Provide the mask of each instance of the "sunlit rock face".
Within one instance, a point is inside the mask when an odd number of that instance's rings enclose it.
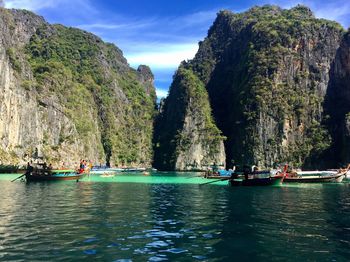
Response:
[[[104,42],[99,38],[87,32],[58,25],[50,25],[43,18],[25,10],[11,10],[0,8],[0,163],[22,164],[31,159],[41,157],[46,161],[56,165],[74,166],[82,158],[98,163],[108,162],[118,165],[150,165],[152,160],[152,139],[155,104],[155,91],[153,85],[153,75],[147,66],[140,66],[139,71],[130,68],[121,51],[115,46]]]
[[[293,166],[315,167],[324,162],[324,153],[331,147],[331,137],[324,120],[324,100],[330,80],[329,73],[343,34],[343,28],[335,22],[315,18],[309,8],[300,6],[287,10],[274,6],[252,7],[248,12],[235,14],[229,11],[220,11],[206,38],[199,45],[199,49],[194,59],[180,66],[191,72],[206,89],[209,98],[214,123],[226,138],[224,142],[227,168],[234,164],[253,164],[263,167],[271,167],[275,163],[288,162]],[[194,96],[189,99],[179,92],[175,92],[171,89],[164,108],[164,121],[170,123],[173,118],[181,115],[179,125],[174,128],[180,131],[186,126],[196,125],[196,119],[189,117],[187,108],[193,107],[199,102]],[[164,139],[173,145],[178,145],[186,141],[181,133]],[[191,161],[178,154],[173,154],[172,168]],[[162,149],[160,154],[156,154],[156,162],[164,161],[167,151]],[[171,152],[176,152],[177,146],[165,146],[165,148],[172,148]],[[171,108],[181,104],[182,112]],[[177,88],[177,72],[172,88]],[[195,141],[196,135],[192,135],[189,141]],[[188,87],[192,83],[182,84]],[[190,142],[188,148],[193,148]],[[192,156],[189,152],[186,157]],[[160,141],[159,146],[163,146]]]
[[[225,165],[225,155],[223,142],[224,138],[215,124],[213,119],[207,92],[201,80],[194,74],[192,70],[186,68],[187,64],[182,64],[177,71],[170,89],[169,95],[165,100],[158,118],[156,122],[155,133],[154,166],[161,170],[205,170],[214,164],[218,165],[220,164]]]

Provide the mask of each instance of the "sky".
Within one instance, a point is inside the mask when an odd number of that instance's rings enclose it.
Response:
[[[155,76],[155,87],[159,98],[166,96],[174,73],[181,61],[193,58],[198,48],[198,42],[204,39],[219,10],[227,9],[236,12],[242,12],[255,5],[274,4],[285,8],[289,8],[299,4],[307,5],[311,8],[317,17],[338,21],[347,29],[350,25],[350,0],[302,0],[298,1],[286,0],[248,0],[242,1],[214,0],[180,0],[176,1],[148,0],[127,1],[122,0],[4,0],[5,8],[17,8],[30,10],[42,16],[50,23],[58,23],[68,26],[77,27],[95,34],[99,36],[105,41],[116,44],[123,52],[131,67],[137,68],[142,63],[150,66]]]

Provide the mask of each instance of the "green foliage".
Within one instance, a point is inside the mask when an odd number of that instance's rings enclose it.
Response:
[[[323,81],[321,75],[322,67],[317,65],[325,62],[324,58],[331,61],[335,54],[336,46],[336,39],[342,35],[343,29],[338,23],[322,19],[316,19],[308,7],[298,6],[289,10],[285,10],[275,6],[266,5],[262,7],[254,7],[246,12],[237,14],[227,11],[220,12],[207,37],[200,45],[198,52],[193,60],[185,64],[186,68],[191,69],[202,81],[206,85],[217,124],[219,128],[227,138],[226,149],[227,163],[231,163],[232,159],[242,164],[258,164],[269,167],[274,161],[287,158],[301,165],[311,156],[320,154],[329,147],[329,136],[324,126],[320,124],[322,118],[323,97],[320,93],[319,84]],[[291,130],[285,131],[284,124],[287,119],[291,120]],[[288,149],[282,146],[283,139],[291,139]],[[314,122],[320,125],[315,127]]]
[[[6,53],[13,68],[13,69],[19,73],[21,72],[21,64],[19,60],[19,58],[16,53],[16,51],[13,47],[6,49]]]
[[[152,124],[154,112],[154,99],[146,94],[145,87],[140,84],[137,72],[128,66],[119,49],[113,45],[103,43],[101,39],[89,33],[77,29],[64,27],[59,24],[49,28],[45,26],[39,28],[26,48],[30,63],[37,83],[36,88],[40,96],[47,96],[51,94],[58,96],[66,114],[73,121],[82,141],[93,140],[99,132],[101,133],[100,146],[104,151],[108,161],[112,160],[115,164],[131,164],[140,162],[149,163],[152,156],[151,141],[153,129]]]
[[[25,80],[21,83],[21,87],[28,91],[32,89],[35,85],[35,83],[33,81],[29,80]]]
[[[179,156],[189,154],[191,146],[195,144],[199,144],[206,149],[203,161],[210,165],[214,161],[220,148],[220,144],[224,138],[214,122],[211,111],[208,94],[202,81],[193,73],[191,69],[186,68],[186,65],[181,65],[174,76],[174,80],[171,86],[169,97],[166,99],[163,112],[159,117],[156,127],[155,156],[154,164],[158,168],[164,170],[174,170],[176,167],[176,162]],[[192,163],[184,163],[187,165],[192,165]],[[199,137],[194,139],[195,135]]]

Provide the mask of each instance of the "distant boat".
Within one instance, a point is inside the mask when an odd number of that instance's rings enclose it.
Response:
[[[119,171],[116,170],[111,168],[100,168],[98,169],[94,168],[89,172],[92,174],[114,174]]]
[[[113,177],[116,175],[113,173],[105,173],[101,175],[100,176],[100,177],[105,178]]]
[[[204,175],[204,178],[212,179],[221,178],[224,180],[227,179],[227,180],[230,179],[231,176],[234,171],[230,170],[220,169],[216,171],[215,172],[210,170],[211,171],[207,171]]]
[[[56,170],[38,169],[34,169],[31,173],[27,173],[25,174],[26,180],[27,182],[40,181],[55,181],[74,180],[78,180],[82,178],[87,174],[85,173],[79,173],[74,170]]]
[[[123,167],[122,172],[142,172],[146,171],[146,168],[124,168]]]
[[[305,172],[287,173],[284,179],[284,182],[309,183],[323,183],[328,182],[326,183],[333,182],[340,183],[345,177],[348,170],[341,170],[341,171],[334,173],[334,171],[309,171]]]
[[[296,171],[297,175],[303,176],[303,175],[307,176],[305,175],[311,176],[309,175],[314,175],[318,176],[323,175],[334,175],[340,172],[332,170],[328,170],[326,171]]]

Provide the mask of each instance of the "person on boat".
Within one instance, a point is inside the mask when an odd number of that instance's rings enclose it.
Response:
[[[28,162],[27,165],[26,175],[27,174],[31,174],[32,173],[34,169],[32,165],[32,162]]]
[[[231,175],[231,177],[229,178],[233,179],[237,179],[238,178],[238,174],[239,173],[235,172],[235,170],[232,170]]]
[[[61,168],[59,169],[64,170],[66,169],[66,165],[65,162],[62,162]]]
[[[87,171],[88,169],[88,164],[87,160],[84,160],[84,171]]]
[[[48,167],[48,170],[52,170],[52,164],[50,163]]]
[[[245,180],[248,180],[249,176],[250,170],[249,166],[244,166],[243,169],[244,176]]]
[[[214,161],[214,163],[212,167],[212,171],[214,175],[218,175],[219,174],[218,169],[218,167]]]
[[[83,173],[85,168],[84,162],[83,158],[80,162],[79,171],[79,173]]]

